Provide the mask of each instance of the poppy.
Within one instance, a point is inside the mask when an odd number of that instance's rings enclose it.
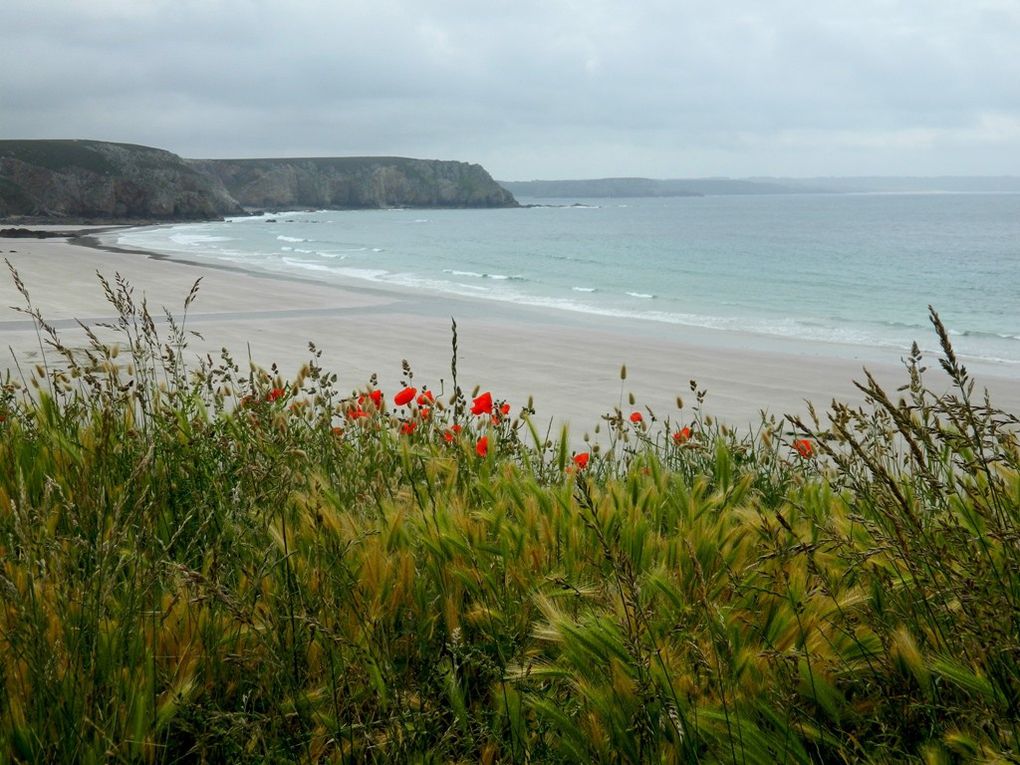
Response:
[[[680,430],[675,432],[673,435],[674,442],[679,445],[686,443],[691,438],[691,431],[689,427],[685,427]]]
[[[347,417],[351,419],[357,419],[367,417],[368,413],[359,405],[358,406],[347,411]]]
[[[452,443],[455,438],[455,434],[451,430],[447,430],[443,432],[443,436],[444,440],[448,443]]]
[[[415,397],[417,390],[412,387],[406,387],[394,395],[393,401],[396,406],[403,406],[409,403]]]
[[[580,471],[587,467],[590,457],[590,453],[585,452],[574,455],[572,458],[573,463]]]
[[[793,446],[797,453],[803,458],[808,458],[813,455],[814,451],[811,441],[804,439],[798,439],[793,442]]]
[[[286,391],[282,388],[274,388],[266,394],[266,401],[272,402],[284,396]]]
[[[426,419],[430,417],[431,411],[430,407],[424,406],[420,408],[419,412],[422,419]]]
[[[473,404],[470,412],[475,415],[487,414],[491,415],[493,411],[493,406],[492,397],[490,392],[486,392],[473,399]]]
[[[428,404],[434,403],[434,396],[431,391],[426,389],[417,397],[417,405],[422,406]]]
[[[488,452],[488,440],[487,436],[483,436],[476,441],[475,450],[479,457],[485,457]]]
[[[404,422],[401,428],[401,432],[405,435],[411,435],[415,431],[417,427],[417,423],[411,421],[407,421],[409,422]]]
[[[505,416],[510,414],[511,408],[509,403],[504,402],[500,408],[501,413]]]
[[[376,389],[369,392],[370,397],[372,401],[377,409],[382,409],[383,405],[383,395],[381,390]]]
[[[639,411],[635,411],[631,413],[629,418],[632,423],[641,423],[643,420],[643,414]]]
[[[343,428],[339,427],[333,427],[332,430],[332,434],[337,437],[341,437],[342,436],[344,432]]]

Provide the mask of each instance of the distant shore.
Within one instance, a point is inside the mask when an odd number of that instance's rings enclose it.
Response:
[[[586,316],[562,316],[562,312],[464,299],[453,299],[358,284],[342,287],[178,261],[163,255],[105,247],[102,240],[90,240],[91,247],[56,239],[0,238],[0,252],[17,270],[44,318],[56,325],[67,345],[83,345],[85,335],[73,320],[92,324],[112,317],[96,277],[97,270],[111,279],[117,272],[135,287],[136,301],[145,297],[154,316],[162,317],[162,305],[179,319],[191,284],[201,277],[200,294],[188,313],[187,327],[203,336],[191,338],[191,350],[216,362],[223,347],[246,369],[248,357],[266,369],[275,362],[282,376],[291,378],[310,357],[308,342],[322,350],[321,365],[339,374],[342,392],[365,386],[373,373],[383,389],[394,390],[400,382],[402,360],[408,360],[418,383],[450,392],[451,316],[458,324],[458,383],[469,391],[475,384],[520,406],[532,396],[540,423],[569,421],[575,437],[594,428],[601,416],[619,405],[625,410],[651,408],[657,417],[689,422],[696,399],[689,382],[696,379],[698,390],[707,390],[703,411],[738,428],[758,423],[761,409],[776,415],[805,413],[807,400],[823,412],[833,398],[860,404],[862,397],[851,381],[863,379],[864,360],[834,356],[806,343],[767,343],[732,332],[686,329],[667,333],[638,321]],[[38,337],[28,317],[10,310],[0,317],[0,341],[7,348],[0,370],[28,369],[41,361]],[[994,404],[1011,411],[1020,411],[1020,385],[1009,369],[977,372],[978,387],[988,386]],[[868,358],[867,367],[891,394],[906,378],[894,350],[887,359]],[[24,302],[7,276],[0,283],[2,306],[21,306]],[[928,381],[936,389],[944,384],[935,359],[929,359]],[[620,366],[627,365],[627,380],[620,381]],[[676,396],[683,398],[684,409],[677,409]]]

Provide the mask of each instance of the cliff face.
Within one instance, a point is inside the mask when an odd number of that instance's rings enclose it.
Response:
[[[182,220],[211,219],[244,212],[244,208],[290,208],[313,207],[352,208],[417,207],[496,207],[517,206],[512,194],[498,185],[481,166],[461,162],[382,157],[354,158],[219,160],[185,160],[165,150],[133,145],[81,140],[37,140],[29,141],[0,141],[0,218],[25,218],[63,220]]]
[[[498,207],[517,206],[513,195],[497,184],[481,166],[462,162],[385,157],[357,158],[256,159],[244,160],[191,160],[191,166],[217,179],[235,200],[249,208],[318,207],[323,208],[447,207]]]
[[[63,140],[0,141],[0,217],[25,217],[60,219],[132,220],[136,219],[179,220],[210,219],[242,211],[216,180],[197,171],[176,155],[159,149],[132,145],[93,141]]]

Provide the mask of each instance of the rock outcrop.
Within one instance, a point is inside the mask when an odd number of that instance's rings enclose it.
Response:
[[[286,159],[186,160],[170,152],[143,146],[84,140],[0,141],[0,219],[71,221],[133,221],[208,220],[253,209],[431,207],[516,207],[513,194],[499,186],[481,166],[462,162],[385,157]]]

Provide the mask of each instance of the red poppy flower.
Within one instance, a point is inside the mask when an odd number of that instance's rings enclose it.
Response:
[[[337,437],[341,437],[342,436],[344,432],[343,428],[339,427],[333,427],[332,430],[332,434]]]
[[[369,392],[369,394],[371,399],[377,409],[383,409],[383,395],[381,390],[376,389]]]
[[[473,399],[473,404],[470,412],[475,415],[488,414],[492,415],[493,407],[492,397],[490,392],[486,392]]]
[[[639,423],[643,421],[643,414],[639,411],[635,411],[631,413],[629,418],[632,423]]]
[[[475,450],[479,457],[485,457],[488,452],[488,440],[487,436],[483,436],[476,441]]]
[[[434,396],[431,391],[426,389],[417,397],[417,405],[422,406],[428,404],[434,403]]]
[[[266,394],[266,401],[272,402],[284,396],[286,392],[284,388],[274,388]]]
[[[406,387],[394,395],[393,401],[396,406],[404,406],[414,399],[417,391],[414,387]]]
[[[455,438],[455,434],[451,430],[447,430],[443,432],[443,436],[444,440],[448,443],[452,443]]]
[[[511,408],[510,403],[503,403],[500,409],[501,413],[505,416],[510,414]]]
[[[585,453],[580,453],[573,456],[572,460],[579,470],[582,470],[586,468],[589,462],[590,457],[590,453],[584,452]]]
[[[679,445],[686,443],[691,438],[691,431],[689,427],[685,427],[680,430],[675,432],[673,435],[674,442]]]
[[[431,408],[424,406],[420,408],[419,412],[421,419],[428,419],[431,414]]]
[[[417,423],[412,421],[408,421],[403,423],[401,430],[402,434],[407,435],[411,435],[415,431],[417,427]]]
[[[359,405],[355,408],[351,409],[347,411],[347,417],[351,419],[357,419],[367,417],[368,413]]]
[[[808,458],[813,455],[814,451],[811,441],[804,439],[798,439],[793,442],[793,446],[797,453],[803,458]]]

